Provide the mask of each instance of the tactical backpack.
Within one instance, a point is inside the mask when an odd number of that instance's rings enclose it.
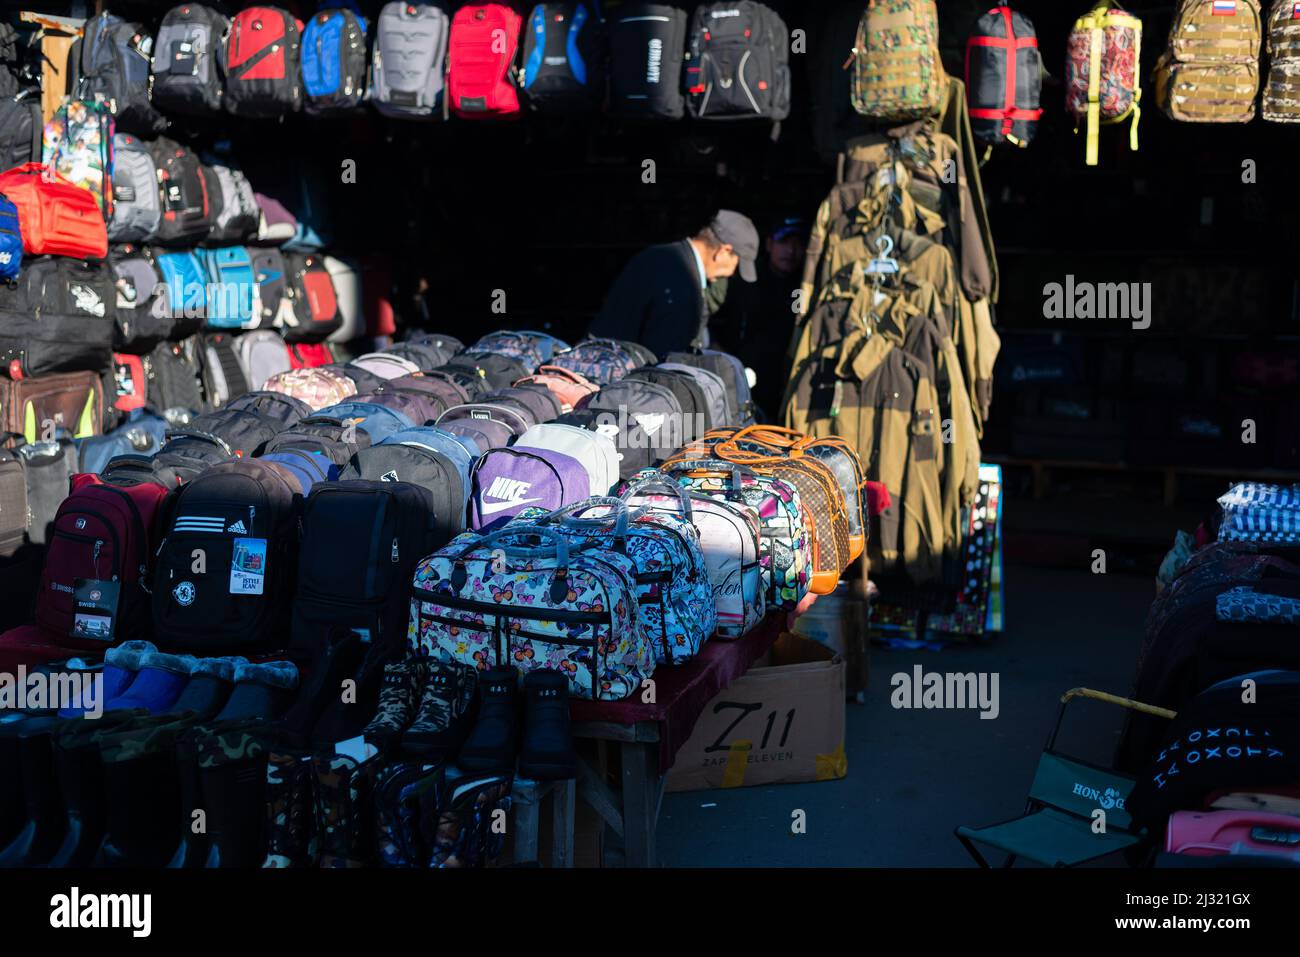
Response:
[[[585,2],[540,4],[534,7],[525,26],[522,73],[522,83],[530,109],[543,113],[586,112],[599,106],[604,96],[606,83],[605,40],[603,25],[597,12]]]
[[[85,21],[81,37],[73,43],[69,56],[70,74],[67,88],[74,98],[91,102],[100,97],[111,109],[119,129],[152,136],[166,127],[166,120],[154,107],[150,99],[150,71],[154,51],[153,38],[140,24],[126,21],[106,11]]]
[[[113,145],[114,155],[112,173],[113,210],[107,229],[109,241],[117,243],[146,241],[156,232],[161,218],[161,205],[156,166],[150,149],[132,134],[116,132]]]
[[[1271,122],[1294,123],[1300,122],[1300,9],[1286,0],[1276,0],[1268,16],[1267,50],[1270,60],[1269,72],[1261,103],[1261,116]]]
[[[205,239],[211,230],[213,209],[208,193],[208,183],[197,158],[191,150],[174,141],[160,137],[151,146],[161,192],[162,214],[154,238],[156,242],[169,245],[190,246]]]
[[[447,56],[449,19],[444,11],[430,4],[397,1],[384,4],[378,19],[371,70],[370,97],[376,108],[385,115],[401,118],[431,118],[443,108],[445,63]]]
[[[1023,15],[1004,5],[992,8],[980,18],[966,44],[965,78],[973,136],[989,146],[1007,142],[1022,148],[1033,140],[1042,111],[1039,106],[1043,72],[1042,61],[1033,24]]]
[[[855,43],[849,61],[851,68],[851,103],[859,114],[875,119],[901,122],[926,118],[938,112],[944,101],[947,89],[947,80],[938,49],[938,16],[935,0],[869,0],[859,20]]]
[[[348,9],[326,9],[312,16],[302,30],[301,64],[305,111],[314,115],[323,115],[353,109],[359,106],[365,92],[366,52],[366,22]]]
[[[225,78],[225,106],[228,111],[240,116],[274,118],[299,109],[302,99],[299,25],[292,15],[276,7],[262,6],[241,10],[232,20],[223,49],[222,66]]]
[[[154,43],[152,102],[164,110],[190,114],[212,113],[221,111],[223,90],[220,68],[221,53],[230,22],[224,14],[198,3],[186,3],[172,9],[163,18]]]
[[[1140,114],[1140,67],[1141,21],[1123,10],[1114,0],[1100,0],[1089,12],[1076,21],[1069,37],[1065,70],[1066,108],[1075,118],[1076,123],[1086,122],[1086,165],[1095,166],[1098,161],[1099,127],[1101,123],[1114,124],[1130,119],[1130,150],[1137,151]]]
[[[1156,104],[1172,119],[1189,122],[1243,123],[1255,118],[1255,99],[1259,85],[1259,59],[1262,36],[1260,0],[1182,0],[1171,26],[1167,51],[1163,53],[1154,71]]]
[[[453,19],[450,30],[447,85],[451,109],[460,117],[471,119],[511,116],[520,112],[514,63],[517,52],[521,20],[518,14],[502,4],[470,5],[459,8]]]
[[[621,116],[652,119],[679,119],[685,114],[685,104],[681,86],[687,23],[686,13],[677,7],[648,3],[631,3],[621,8],[610,24],[610,112]]]
[[[709,4],[696,8],[692,18],[685,64],[686,106],[692,117],[703,119],[766,119],[780,121],[789,115],[791,100],[789,60],[790,44],[789,31],[782,19],[766,5],[746,0]]]

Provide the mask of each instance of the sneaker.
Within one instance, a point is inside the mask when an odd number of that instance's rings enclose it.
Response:
[[[457,764],[466,771],[499,774],[513,773],[517,747],[519,719],[518,710],[518,670],[511,666],[500,666],[480,673],[478,678],[480,702],[478,716],[459,754]]]
[[[478,683],[474,669],[455,664],[431,662],[428,667],[427,676],[414,721],[402,736],[402,749],[408,756],[427,762],[443,761],[455,754],[465,739],[471,725]]]

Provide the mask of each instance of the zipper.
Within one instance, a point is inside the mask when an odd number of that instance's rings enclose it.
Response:
[[[79,542],[88,544],[93,542],[92,561],[95,577],[99,579],[98,561],[105,540],[90,536],[77,534],[56,529],[53,533],[54,538]],[[115,553],[117,559],[111,581],[119,581],[120,577],[118,573],[120,569],[116,567],[120,562],[120,556]]]
[[[510,613],[510,617],[535,621],[550,621],[594,626],[609,623],[609,616],[601,613],[556,609],[541,613],[529,613],[522,609]],[[433,604],[441,604],[458,610],[478,612],[488,616],[496,617],[501,615],[499,604],[466,599],[453,595],[428,592],[417,588],[416,600]]]

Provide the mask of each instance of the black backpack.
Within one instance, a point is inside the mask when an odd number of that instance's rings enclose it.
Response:
[[[305,418],[311,415],[312,409],[307,403],[295,397],[277,392],[259,390],[244,393],[228,402],[227,408],[253,412],[261,416],[278,422],[286,429],[292,428]]]
[[[293,449],[321,453],[337,465],[345,465],[359,450],[370,447],[371,437],[362,427],[350,426],[340,419],[328,416],[312,415],[304,418],[290,428],[280,433],[270,440],[261,455]]]
[[[427,489],[432,496],[437,542],[432,547],[437,549],[464,530],[467,495],[463,475],[449,458],[435,449],[416,443],[393,442],[375,445],[359,451],[341,471],[339,479],[362,479],[374,481],[410,483]]]
[[[423,372],[427,373],[439,368],[451,359],[453,354],[430,344],[405,342],[390,346],[382,351],[386,354],[397,356],[407,359],[416,365]]]
[[[144,361],[146,377],[146,394],[152,407],[162,415],[172,411],[171,419],[175,419],[180,410],[195,416],[204,411],[204,402],[201,384],[201,365],[199,359],[199,345],[196,337],[176,342],[168,341],[159,343]]]
[[[766,5],[748,0],[709,4],[698,7],[693,14],[685,65],[686,106],[693,118],[713,120],[754,119],[783,120],[789,115],[791,100],[789,59],[790,33],[780,17]]]
[[[683,371],[654,366],[633,370],[620,382],[628,380],[641,381],[664,387],[673,393],[683,413],[682,425],[699,421],[699,416],[704,416],[704,421],[711,420],[708,401],[703,389],[698,383]],[[640,407],[629,404],[629,412],[640,412]],[[691,438],[700,437],[693,432]],[[680,439],[677,444],[682,445]]]
[[[163,18],[154,42],[152,99],[154,104],[166,111],[190,114],[218,113],[222,109],[223,82],[221,60],[225,37],[231,23],[223,13],[198,3],[186,3],[172,9]]]
[[[688,16],[681,9],[671,6],[647,3],[630,3],[620,8],[610,21],[610,112],[622,116],[653,119],[680,119],[686,111],[681,83]]]
[[[249,385],[239,360],[235,345],[235,337],[227,332],[212,332],[204,337],[201,353],[202,367],[202,379],[207,405],[211,408],[225,408],[231,400],[248,392]]]
[[[491,388],[485,380],[477,374],[477,370],[458,369],[445,366],[441,368],[424,374],[430,379],[441,379],[454,388],[465,394],[466,398],[462,401],[473,401],[489,392]]]
[[[211,230],[213,221],[213,209],[208,192],[208,182],[197,157],[191,150],[170,139],[160,137],[150,145],[161,188],[162,213],[153,241],[166,245],[191,246],[205,239]]]
[[[116,285],[116,331],[113,351],[137,355],[147,355],[172,334],[174,324],[165,301],[160,301],[159,291],[161,280],[157,268],[147,250],[133,244],[120,244],[110,248],[109,263]]]
[[[42,154],[43,121],[39,96],[27,95],[20,99],[9,97],[0,100],[0,171],[12,169],[30,162],[40,162]]]
[[[302,496],[278,468],[253,460],[216,464],[174,492],[164,505],[166,534],[158,551],[152,581],[154,637],[164,647],[207,654],[268,651],[284,645],[298,559],[298,521]]]
[[[101,480],[108,484],[124,487],[148,483],[158,484],[168,489],[178,488],[184,482],[187,476],[178,472],[156,455],[133,453],[125,453],[114,456],[104,467],[100,474]]]
[[[549,422],[564,412],[557,398],[548,390],[543,387],[533,388],[512,387],[483,395],[477,401],[482,402],[503,403],[516,406],[527,411],[537,423]]]
[[[23,463],[26,482],[28,537],[31,542],[38,545],[49,545],[53,523],[59,507],[69,494],[71,477],[80,471],[77,445],[65,436],[29,444],[21,444],[14,451]]]
[[[352,381],[356,389],[356,394],[368,394],[378,391],[386,381],[382,377],[356,366],[345,363],[335,363],[320,367]]]
[[[558,418],[557,423],[577,425],[605,435],[614,441],[620,452],[620,478],[630,479],[641,470],[652,467],[666,458],[680,446],[684,409],[672,384],[680,385],[680,378],[669,384],[629,376],[605,387],[591,397],[581,409]]]
[[[74,99],[94,102],[98,96],[113,104],[117,131],[151,136],[165,129],[167,121],[154,107],[150,99],[150,73],[154,38],[141,26],[104,11],[84,23],[82,37],[73,43],[69,56],[70,73],[68,87]]]
[[[437,506],[433,492],[412,482],[351,480],[315,484],[302,511],[302,540],[292,615],[292,643],[295,650],[319,650],[354,632],[374,647],[400,650],[405,646],[410,605],[409,588],[417,563],[449,540],[436,525]]]
[[[112,346],[115,334],[117,291],[108,264],[98,260],[81,260],[58,256],[25,257],[20,274],[14,281],[0,284],[0,370],[20,369],[23,376],[32,377],[54,372],[102,371],[112,367]]]
[[[978,19],[967,43],[966,84],[972,133],[975,140],[992,146],[1012,141],[1017,146],[1029,146],[1037,131],[1043,70],[1039,47],[1023,45],[1017,41],[1037,38],[1034,27],[1027,17],[1004,6],[992,9]],[[1010,78],[1008,56],[1015,56],[1014,76]],[[1009,78],[1014,87],[1007,90]],[[992,39],[992,44],[977,42]]]
[[[465,351],[466,345],[455,337],[449,335],[437,333],[419,333],[408,337],[403,344],[435,348],[443,357],[441,365],[448,361],[459,353]]]
[[[459,372],[472,377],[477,377],[487,384],[489,392],[510,387],[515,382],[529,374],[527,368],[520,360],[500,354],[487,352],[465,352],[458,355],[443,367],[444,372]]]
[[[703,350],[694,352],[674,352],[665,357],[666,362],[692,366],[712,373],[722,380],[726,392],[728,424],[744,426],[755,424],[755,409],[744,364],[736,356],[717,350]]]
[[[279,420],[246,408],[232,409],[219,409],[201,414],[192,419],[185,431],[213,437],[221,441],[232,456],[247,458],[261,454],[268,443],[285,429]],[[162,451],[167,452],[173,444],[169,441]]]
[[[604,98],[606,83],[606,47],[604,29],[597,10],[590,3],[543,3],[535,6],[524,26],[522,83],[529,107],[536,111],[548,113],[586,112],[597,108]]]

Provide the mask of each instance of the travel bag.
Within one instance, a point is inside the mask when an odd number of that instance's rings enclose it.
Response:
[[[574,113],[591,111],[601,106],[606,90],[606,38],[600,10],[593,4],[579,3],[541,3],[533,8],[525,24],[522,55],[521,82],[530,110],[542,113]]]
[[[1154,69],[1155,103],[1173,120],[1192,122],[1243,123],[1254,119],[1256,97],[1259,87],[1259,61],[1262,38],[1260,0],[1182,0],[1171,24],[1168,46]]]
[[[311,17],[303,27],[301,41],[301,65],[304,106],[307,113],[315,115],[328,115],[359,108],[365,93],[366,56],[367,48],[366,21],[349,9],[323,9]]]
[[[232,19],[222,51],[221,69],[224,76],[224,105],[229,112],[246,117],[274,118],[299,110],[302,100],[299,24],[292,14],[272,6],[255,6],[239,11]]]
[[[677,120],[685,115],[685,100],[682,90],[682,74],[687,33],[687,15],[681,8],[660,4],[635,2],[622,5],[609,19],[610,79],[610,112],[618,116],[660,120]]]
[[[451,110],[465,119],[501,118],[518,115],[520,108],[514,62],[517,55],[521,17],[506,5],[491,3],[463,5],[452,18],[449,37],[447,88]]]
[[[859,20],[856,37],[847,65],[851,72],[851,101],[856,113],[877,120],[903,122],[927,118],[939,112],[947,92],[947,76],[941,60],[938,44],[938,14],[935,0],[869,0]]]
[[[0,374],[14,378],[39,376],[54,372],[105,371],[112,367],[112,348],[115,335],[117,293],[109,266],[104,262],[55,256],[32,256],[25,259],[23,270],[16,280],[0,284]]]
[[[54,437],[61,428],[73,439],[102,435],[105,418],[104,382],[99,371],[54,373],[17,379],[0,377],[0,432],[20,437],[29,444]],[[11,437],[5,445],[12,448],[15,442]]]
[[[1130,119],[1130,150],[1137,151],[1141,93],[1140,54],[1142,26],[1140,19],[1129,14],[1113,0],[1099,0],[1090,11],[1076,21],[1069,37],[1065,70],[1065,102],[1067,111],[1074,116],[1076,124],[1083,122],[1086,127],[1086,164],[1094,167],[1098,162],[1100,124],[1116,124]]]
[[[90,192],[74,185],[40,162],[31,162],[0,173],[0,192],[16,207],[24,252],[33,255],[46,254],[81,259],[90,258],[103,259],[107,254],[107,233],[101,209]]]
[[[218,112],[222,109],[223,83],[220,60],[230,22],[225,15],[212,8],[196,3],[187,3],[170,10],[163,18],[155,38],[152,65],[153,83],[150,93],[153,103],[163,111],[200,115]]]
[[[447,45],[450,22],[446,13],[435,5],[397,0],[384,5],[378,18],[371,66],[370,99],[380,113],[397,118],[431,119],[441,114],[444,104]]]
[[[692,16],[685,60],[686,107],[693,118],[712,120],[761,119],[780,121],[788,117],[791,103],[790,57],[790,33],[781,17],[766,5],[747,0],[737,2],[705,4],[696,8]]]
[[[1035,136],[1041,115],[1040,98],[1044,70],[1035,28],[1027,17],[1004,4],[992,8],[978,19],[966,45],[965,64],[965,85],[970,102],[969,109],[972,134],[976,140],[990,146],[1008,143],[1020,147],[1028,146]]]

